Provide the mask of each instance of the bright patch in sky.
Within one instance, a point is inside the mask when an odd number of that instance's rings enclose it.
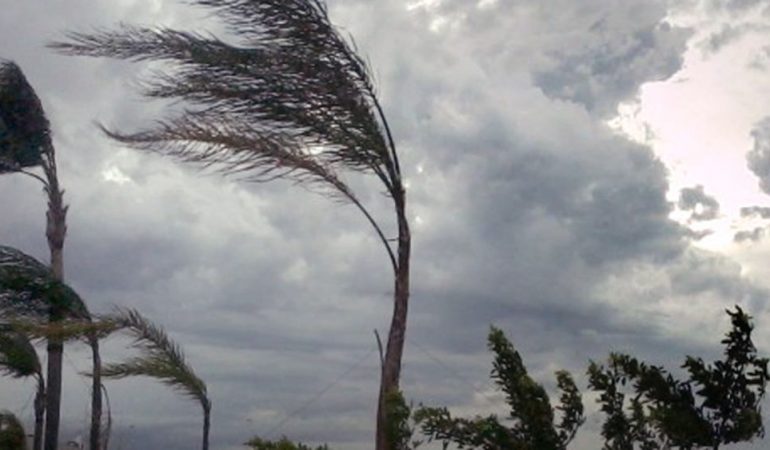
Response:
[[[111,166],[101,172],[102,178],[106,181],[113,182],[117,184],[122,185],[132,181],[131,178],[124,174],[117,166]]]
[[[617,116],[609,124],[635,140],[650,145],[670,171],[669,200],[677,202],[681,189],[703,185],[706,194],[716,199],[720,205],[720,217],[693,226],[697,231],[708,230],[714,231],[699,243],[703,247],[724,251],[733,245],[733,234],[751,225],[739,216],[741,207],[769,204],[768,197],[759,189],[758,178],[748,168],[746,154],[753,146],[751,131],[757,122],[770,113],[767,101],[770,96],[770,77],[762,67],[767,61],[770,28],[764,25],[759,11],[748,11],[738,18],[726,15],[717,17],[702,12],[673,18],[673,22],[694,28],[695,32],[689,43],[682,69],[668,80],[644,84],[636,101],[621,105]],[[678,211],[671,216],[683,223],[688,219],[689,213]]]

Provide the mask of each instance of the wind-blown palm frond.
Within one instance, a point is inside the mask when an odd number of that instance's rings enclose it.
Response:
[[[208,427],[211,402],[208,396],[206,384],[198,377],[187,363],[180,346],[171,340],[162,328],[157,326],[145,318],[136,310],[119,308],[116,313],[106,319],[117,328],[125,330],[134,338],[133,346],[140,351],[140,355],[121,363],[105,364],[102,369],[102,377],[118,379],[134,376],[145,376],[155,378],[179,392],[199,402],[204,412],[204,450],[208,448]]]
[[[320,188],[334,198],[351,202],[364,214],[382,242],[395,270],[398,264],[390,243],[379,226],[337,173],[342,169],[376,173],[386,191],[403,211],[403,189],[398,158],[387,122],[377,99],[367,66],[330,22],[323,2],[311,0],[250,1],[246,0],[211,1],[194,0],[190,2],[212,9],[242,41],[233,45],[214,36],[163,28],[145,28],[122,25],[115,31],[100,30],[93,33],[69,33],[67,41],[51,43],[50,47],[63,54],[108,57],[137,61],[164,61],[166,70],[158,70],[145,84],[144,94],[148,97],[174,100],[190,106],[179,115],[158,121],[150,129],[129,133],[118,132],[102,126],[107,135],[134,148],[151,151],[230,174],[238,174],[250,181],[268,181],[280,178]]]
[[[50,141],[49,123],[45,116],[39,99],[18,66],[10,61],[0,59],[0,174],[15,171],[42,164],[43,154]]]
[[[10,325],[0,324],[0,373],[16,378],[25,378],[31,376],[42,376],[41,367],[37,352],[27,336],[15,330]]]
[[[69,33],[69,41],[52,43],[51,47],[62,53],[133,60],[164,61],[171,68],[147,80],[144,92],[147,97],[180,100],[192,106],[178,118],[160,122],[151,130],[128,134],[109,132],[111,136],[127,144],[168,154],[189,162],[223,166],[227,172],[248,171],[252,179],[263,180],[287,176],[299,181],[327,182],[331,166],[377,173],[391,195],[400,184],[400,170],[366,65],[330,23],[326,10],[321,2],[304,0],[254,1],[241,0],[219,1],[193,0],[195,4],[213,9],[242,42],[230,44],[214,36],[162,28],[121,27],[116,31],[98,31],[91,34]]]
[[[187,364],[181,347],[170,339],[164,330],[148,320],[135,310],[129,309],[117,309],[119,310],[108,318],[116,327],[124,330],[134,338],[133,346],[139,350],[142,355],[130,359],[124,363],[104,365],[103,376],[110,378],[122,378],[139,375],[147,376],[159,379],[173,388],[203,403],[208,402],[206,386],[204,382],[197,377],[191,367]]]
[[[42,446],[46,386],[39,357],[28,335],[11,324],[2,323],[0,327],[0,373],[16,378],[34,377],[37,383],[37,389],[34,402],[34,409],[35,423],[33,437],[33,450],[40,450]],[[8,448],[0,443],[0,448]]]
[[[87,319],[89,315],[84,303],[78,294],[69,286],[55,278],[52,271],[45,265],[34,258],[14,248],[6,246],[0,246],[0,313],[7,316],[25,316],[43,318],[47,320],[53,311],[65,318]]]
[[[50,322],[45,320],[34,318],[23,318],[21,319],[13,319],[9,322],[12,327],[32,339],[55,339],[62,342],[81,340],[89,343],[94,339],[101,339],[106,337],[118,329],[114,323],[108,320],[94,320],[93,318],[81,319],[66,319],[54,322]]]

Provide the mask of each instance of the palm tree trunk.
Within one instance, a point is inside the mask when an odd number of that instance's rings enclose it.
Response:
[[[33,450],[42,450],[44,420],[46,395],[45,388],[45,382],[42,373],[37,374],[38,387],[34,401],[34,412],[35,420],[33,436]]]
[[[388,411],[386,411],[386,400],[389,394],[399,391],[400,373],[405,337],[410,289],[410,266],[411,238],[406,213],[406,207],[404,191],[400,190],[400,195],[394,197],[397,211],[399,236],[398,243],[398,263],[395,276],[394,299],[394,309],[386,349],[382,371],[377,414],[376,450],[394,450],[388,436]]]
[[[109,446],[112,424],[112,420],[110,404],[108,392],[103,384],[101,384],[101,390],[103,394],[105,402],[106,410],[106,422],[101,438],[101,448],[98,450],[107,450]]]
[[[203,435],[202,450],[209,450],[209,443],[210,421],[210,416],[211,404],[206,402],[203,406],[204,418],[203,431]]]
[[[47,379],[48,389],[46,401],[46,410],[45,431],[44,450],[58,450],[58,435],[60,418],[59,416],[61,400],[63,346],[61,342],[49,340],[47,348],[48,356]]]
[[[63,203],[63,193],[59,188],[53,149],[47,153],[50,159],[43,165],[47,180],[46,191],[48,195],[48,205],[46,234],[50,251],[51,267],[54,277],[60,281],[64,278],[63,257],[63,249],[66,232],[66,215],[67,209]],[[62,376],[63,343],[58,339],[49,339],[47,347],[48,356],[47,377],[47,389],[44,450],[57,450],[60,419]],[[49,321],[59,321],[63,315],[61,309],[52,306]]]
[[[97,335],[89,336],[89,341],[92,351],[92,360],[93,364],[92,373],[92,398],[91,413],[90,444],[90,450],[101,450],[101,428],[102,406],[101,375],[101,360],[99,350],[99,343]]]

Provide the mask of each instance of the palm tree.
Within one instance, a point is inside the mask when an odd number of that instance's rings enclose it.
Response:
[[[165,384],[200,403],[204,415],[202,446],[202,450],[209,450],[209,440],[211,402],[208,396],[206,384],[198,377],[187,363],[180,346],[171,340],[163,329],[152,323],[135,310],[129,309],[118,309],[116,313],[104,319],[113,324],[115,329],[122,329],[128,332],[134,339],[133,346],[140,351],[140,356],[132,358],[124,362],[104,365],[102,371],[102,377],[117,379],[133,376],[145,376],[158,379]]]
[[[327,195],[355,205],[374,229],[386,251],[394,273],[394,307],[382,369],[377,422],[377,450],[387,450],[385,399],[389,393],[398,391],[408,308],[411,237],[406,210],[406,195],[396,147],[366,64],[330,21],[323,0],[192,0],[188,2],[209,8],[228,25],[229,32],[240,40],[231,44],[211,35],[179,31],[163,27],[145,28],[123,25],[115,31],[69,34],[66,41],[53,43],[49,46],[62,54],[107,57],[137,61],[162,61],[168,72],[158,72],[146,85],[146,97],[179,100],[192,106],[180,114],[158,121],[156,127],[126,134],[101,127],[107,134],[123,144],[167,155],[182,161],[208,167],[213,165],[226,174],[240,174],[252,181],[267,181],[279,178],[320,187]],[[339,175],[342,170],[374,174],[393,203],[397,239],[387,239],[382,228]]]
[[[50,126],[39,99],[18,65],[10,61],[0,59],[0,174],[13,173],[23,173],[36,179],[43,184],[48,200],[46,235],[50,253],[50,265],[53,276],[60,281],[64,279],[63,248],[67,229],[66,218],[68,207],[64,205],[63,192],[59,185],[54,147],[51,138]],[[63,343],[54,339],[48,339],[47,350],[48,355],[47,382],[45,450],[56,450],[58,445],[61,399]],[[100,361],[98,340],[94,339],[90,344],[93,358],[92,415],[91,448],[98,448],[101,411],[101,395],[99,369]],[[64,312],[54,307],[50,309],[49,321],[58,321]],[[42,168],[43,178],[27,170],[38,166]]]
[[[34,401],[34,409],[35,421],[33,439],[33,450],[40,450],[42,446],[42,436],[44,420],[45,392],[45,382],[37,352],[27,336],[14,330],[6,324],[0,324],[0,373],[15,378],[21,378],[34,377],[38,386]]]
[[[95,384],[101,393],[101,383],[98,341],[101,332],[99,327],[91,324],[91,317],[83,301],[75,291],[59,279],[49,267],[17,249],[0,245],[0,316],[14,319],[14,326],[20,326],[28,335],[63,344],[67,340],[88,335],[88,342],[91,346],[94,363],[92,376],[99,384]],[[92,422],[92,441],[98,444],[91,448],[99,448],[99,421],[95,428]],[[101,400],[97,404],[92,397],[92,410],[97,409],[101,418]],[[48,440],[47,424],[48,414],[46,409],[46,430],[44,447]],[[46,392],[46,403],[51,399],[50,392]],[[98,428],[94,437],[93,429]],[[26,320],[18,322],[19,317]]]

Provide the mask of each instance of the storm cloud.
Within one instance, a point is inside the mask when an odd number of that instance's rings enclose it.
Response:
[[[403,384],[406,395],[417,403],[447,404],[459,411],[482,412],[501,407],[502,399],[488,396],[489,359],[483,342],[491,322],[504,329],[520,349],[533,373],[545,382],[558,367],[581,375],[589,358],[600,359],[610,350],[628,350],[659,363],[678,363],[683,355],[715,347],[714,326],[724,327],[723,308],[739,302],[758,315],[765,307],[768,293],[743,276],[740,265],[725,256],[694,248],[688,230],[672,219],[667,169],[651,149],[616,134],[604,122],[621,101],[634,97],[643,83],[671,77],[681,66],[689,31],[666,23],[667,1],[541,1],[440,2],[329,0],[331,18],[353,36],[374,69],[382,102],[394,131],[409,186],[409,209],[414,235],[412,297]],[[66,275],[96,313],[109,311],[113,303],[136,308],[163,326],[185,347],[191,364],[208,383],[213,401],[213,449],[235,449],[255,433],[329,443],[337,449],[370,448],[379,371],[373,330],[387,328],[392,286],[386,255],[357,211],[285,182],[249,185],[119,147],[98,133],[93,120],[129,130],[160,116],[164,106],[139,100],[134,85],[146,66],[52,55],[42,45],[68,29],[86,30],[126,22],[221,30],[203,11],[172,2],[73,0],[53,3],[15,2],[0,17],[0,56],[16,60],[37,90],[52,123],[70,215]],[[144,379],[110,383],[117,441],[129,448],[187,449],[197,438],[200,418],[193,407],[164,388]],[[23,177],[0,178],[0,240],[44,259],[43,221],[45,205],[39,185]],[[85,430],[83,387],[73,372],[88,366],[81,349],[73,348],[65,396],[67,438]],[[367,176],[344,174],[390,235],[395,231],[387,201]],[[703,220],[718,214],[718,203],[696,186],[678,202]],[[760,123],[750,164],[770,192],[767,131]],[[29,385],[1,379],[0,400],[21,412]],[[595,419],[585,429],[574,448],[591,449],[599,445]],[[114,342],[105,349],[105,360],[122,354],[122,342]]]

